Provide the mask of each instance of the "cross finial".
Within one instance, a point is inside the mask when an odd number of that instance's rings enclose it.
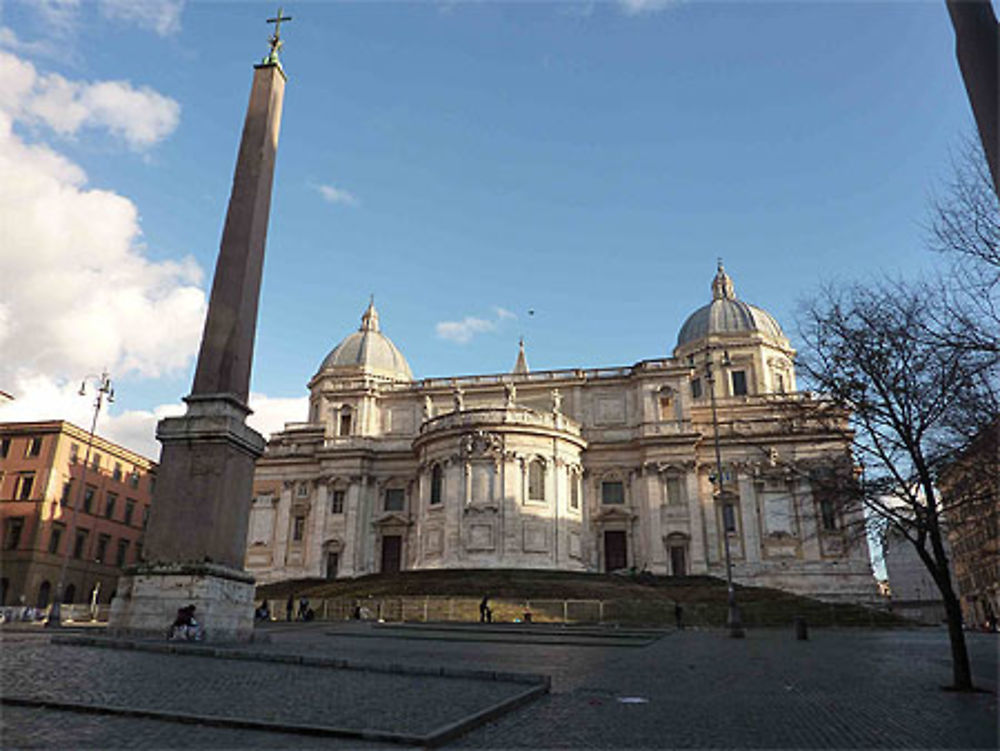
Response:
[[[292,17],[283,15],[283,10],[280,6],[275,17],[266,19],[266,22],[275,24],[274,31],[269,40],[270,46],[270,51],[264,62],[265,64],[270,63],[278,63],[278,53],[283,44],[280,38],[280,26],[283,21],[291,21]]]

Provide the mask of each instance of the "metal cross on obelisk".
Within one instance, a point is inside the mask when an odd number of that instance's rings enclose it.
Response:
[[[292,17],[283,15],[283,8],[279,7],[278,11],[275,17],[267,19],[266,22],[275,24],[273,35],[269,38],[270,48],[270,54],[264,59],[264,63],[268,63],[279,64],[278,54],[283,44],[280,38],[280,26],[283,21],[292,21]]]

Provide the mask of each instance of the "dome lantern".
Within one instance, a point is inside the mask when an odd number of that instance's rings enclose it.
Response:
[[[359,369],[365,372],[399,381],[412,381],[413,377],[406,359],[392,341],[380,331],[379,315],[372,297],[362,316],[359,330],[349,335],[328,354],[321,364],[318,375],[329,370],[335,371],[349,369],[355,372]]]

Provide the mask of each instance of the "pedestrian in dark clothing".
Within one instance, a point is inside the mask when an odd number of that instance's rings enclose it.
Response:
[[[680,630],[684,628],[683,623],[683,609],[680,603],[676,601],[674,611],[677,630],[678,628]]]
[[[492,622],[492,612],[489,606],[489,596],[488,594],[483,597],[479,607],[480,615],[480,623],[488,623]]]
[[[298,617],[299,620],[307,620],[306,616],[309,610],[309,603],[308,598],[303,596],[300,600],[299,604]]]
[[[291,621],[293,616],[294,606],[294,598],[293,594],[290,594],[287,601],[286,606],[286,620]]]

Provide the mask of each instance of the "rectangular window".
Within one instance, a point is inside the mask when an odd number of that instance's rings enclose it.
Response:
[[[96,471],[100,469],[101,463],[101,457],[99,454],[95,453],[92,458],[91,463],[91,468]]]
[[[69,506],[72,489],[72,479],[71,479],[64,482],[60,499],[60,505],[64,507]]]
[[[308,497],[309,493],[308,484],[306,483],[299,483],[297,487],[297,495],[300,497]]]
[[[776,389],[777,393],[785,393],[785,389],[784,376],[780,373],[776,375]]]
[[[735,505],[727,502],[723,507],[723,522],[724,530],[728,533],[732,533],[736,531]]]
[[[127,525],[131,525],[136,504],[136,500],[129,498],[126,501],[124,516],[124,523]]]
[[[19,474],[15,491],[15,500],[30,500],[35,474],[31,472]]]
[[[384,503],[384,511],[403,511],[405,504],[405,490],[396,488],[391,488],[385,490]]]
[[[19,546],[24,526],[24,517],[11,517],[6,520],[4,527],[4,550],[16,550]]]
[[[570,491],[570,508],[574,509],[578,509],[580,504],[579,495],[579,477],[574,473],[570,473],[569,477]]]
[[[293,535],[292,537],[293,541],[302,541],[304,533],[305,523],[305,516],[295,516],[293,522]]]
[[[349,412],[342,415],[340,419],[340,436],[346,436],[350,435],[351,427],[351,416]]]
[[[108,519],[113,519],[117,498],[117,494],[108,492],[106,498],[105,517]]]
[[[73,557],[76,559],[80,559],[83,555],[89,531],[80,529],[76,533],[73,551]]]
[[[144,505],[142,511],[142,528],[145,529],[148,525],[149,518],[150,514],[150,505]]]
[[[546,499],[545,490],[545,465],[540,461],[536,459],[529,462],[528,469],[528,500],[536,501],[543,501]]]
[[[837,529],[837,512],[836,505],[833,499],[828,496],[821,497],[820,506],[823,530],[828,531],[833,531]]]
[[[140,473],[134,468],[129,477],[129,484],[132,489],[137,489],[139,485],[140,477]]]
[[[75,443],[71,443],[70,448],[70,462],[74,464],[78,462],[79,456],[79,445]]]
[[[331,512],[333,514],[342,514],[344,511],[344,504],[346,492],[343,490],[334,490],[332,495]]]
[[[114,481],[121,482],[123,475],[123,471],[121,463],[115,462],[112,476]]]
[[[83,511],[86,513],[92,513],[93,500],[96,493],[96,486],[86,485],[85,487],[83,505]]]
[[[684,501],[682,481],[680,477],[666,477],[666,487],[667,503],[670,505],[682,505]]]
[[[11,438],[2,438],[0,441],[0,458],[5,458],[8,456],[11,443]]]
[[[747,394],[747,380],[745,371],[739,370],[741,371],[732,371],[731,374],[732,392],[734,396],[741,396]]]
[[[694,378],[691,382],[691,394],[693,399],[700,399],[702,396],[702,386],[700,378]]]
[[[29,437],[26,447],[25,456],[26,458],[37,457],[41,454],[42,441],[42,437]]]
[[[52,525],[48,547],[48,552],[51,554],[58,554],[61,538],[64,532],[64,525]]]
[[[99,535],[95,556],[95,561],[99,563],[104,563],[107,551],[107,547],[111,536],[104,534]]]
[[[606,481],[601,483],[602,503],[608,505],[619,505],[624,504],[624,484],[620,481]]]
[[[129,545],[129,541],[125,539],[121,539],[118,541],[116,554],[115,565],[120,568],[125,565],[127,553]]]

